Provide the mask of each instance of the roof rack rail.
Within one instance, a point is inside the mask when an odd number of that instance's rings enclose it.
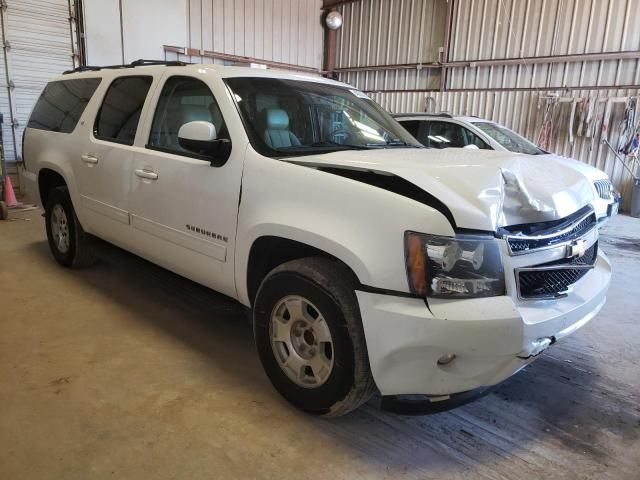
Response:
[[[93,66],[87,65],[78,67],[74,69],[64,71],[63,75],[88,71],[98,71],[104,69],[116,69],[133,68],[143,66],[185,66],[189,64],[181,61],[154,60],[144,59],[139,59],[127,64],[119,65]]]
[[[185,66],[189,64],[181,61],[174,61],[146,59],[139,59],[134,61],[129,64],[131,67],[144,66],[153,65],[176,66]]]
[[[102,67],[85,65],[85,66],[76,67],[75,69],[71,70],[67,70],[63,72],[63,74],[67,74],[79,72],[90,71],[96,71],[102,69],[100,68]]]
[[[445,112],[437,112],[439,113],[431,112],[425,112],[425,115],[429,116],[447,118],[453,118],[453,116],[451,113]]]
[[[413,116],[434,117],[451,118],[455,117],[450,113],[444,112],[437,113],[425,112],[415,112],[411,113],[401,113],[393,114],[392,116],[396,117],[403,116]]]

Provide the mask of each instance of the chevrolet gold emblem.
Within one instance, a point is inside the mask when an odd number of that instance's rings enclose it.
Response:
[[[583,257],[587,249],[587,241],[583,239],[573,241],[570,245],[567,245],[566,258],[573,258],[577,257],[578,258]]]

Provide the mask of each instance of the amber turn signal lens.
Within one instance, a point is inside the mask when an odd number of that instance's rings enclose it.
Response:
[[[425,269],[425,259],[424,250],[420,236],[414,234],[408,233],[406,239],[407,270],[410,286],[413,292],[414,293],[421,296],[426,296],[427,292],[427,287]]]

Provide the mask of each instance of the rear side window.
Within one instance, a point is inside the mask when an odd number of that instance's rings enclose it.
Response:
[[[111,83],[98,113],[94,127],[94,136],[99,139],[129,145],[133,145],[137,128],[144,103],[153,80],[152,76],[132,76],[117,78]]]
[[[100,83],[101,79],[97,78],[85,78],[56,81],[48,83],[39,98],[30,117],[27,127],[31,128],[64,133],[71,133],[77,124],[89,101]]]

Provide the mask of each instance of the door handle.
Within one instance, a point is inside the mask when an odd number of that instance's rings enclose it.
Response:
[[[97,164],[98,162],[98,158],[95,156],[91,154],[85,154],[81,155],[81,158],[85,163],[90,164]]]
[[[141,178],[152,180],[157,180],[158,178],[158,174],[152,171],[141,169],[136,169],[134,172],[136,176],[137,176]]]

